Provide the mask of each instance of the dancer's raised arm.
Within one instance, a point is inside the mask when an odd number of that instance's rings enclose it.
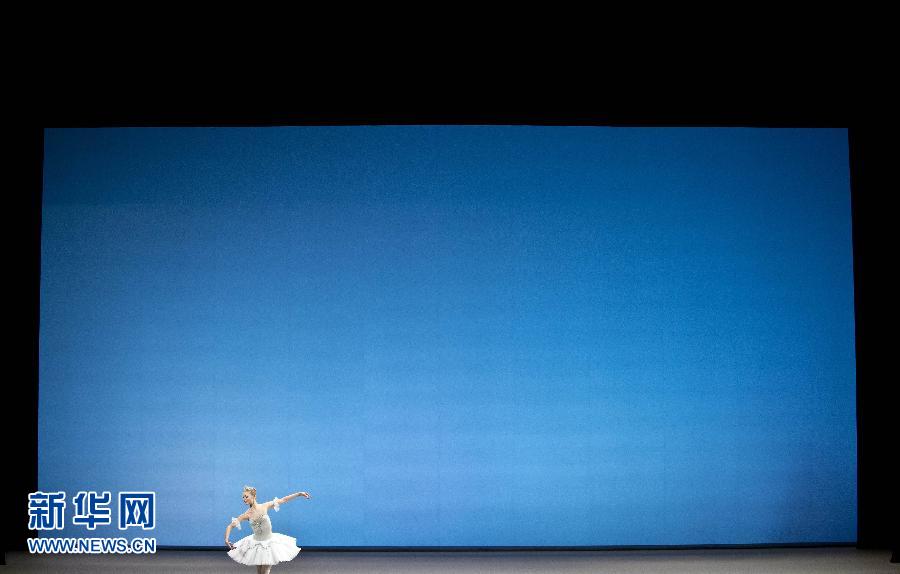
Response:
[[[269,502],[265,503],[267,509],[274,506],[276,511],[279,510],[278,506],[296,498],[301,496],[309,499],[312,497],[306,492],[297,492],[281,498],[276,498]]]

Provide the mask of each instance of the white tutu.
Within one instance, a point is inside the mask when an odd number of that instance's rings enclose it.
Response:
[[[291,560],[297,556],[301,549],[296,544],[296,538],[272,531],[271,522],[267,514],[249,521],[254,533],[243,538],[234,543],[234,547],[228,551],[228,555],[237,562],[246,565],[272,565]],[[234,518],[232,523],[239,529],[241,524]]]
[[[234,548],[228,551],[228,555],[237,562],[246,565],[272,565],[291,560],[297,556],[301,549],[296,544],[296,538],[282,534],[273,532],[268,539],[258,540],[253,535],[249,535],[236,542]]]

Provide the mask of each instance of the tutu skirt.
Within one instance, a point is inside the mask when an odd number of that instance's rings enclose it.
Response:
[[[246,565],[272,565],[291,560],[297,556],[301,549],[296,544],[296,538],[273,531],[267,539],[258,539],[253,535],[249,535],[234,543],[234,547],[226,553],[237,562]]]

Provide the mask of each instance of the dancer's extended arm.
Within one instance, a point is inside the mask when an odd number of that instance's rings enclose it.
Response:
[[[301,496],[307,498],[307,499],[311,498],[308,492],[297,492],[281,498],[276,498],[271,501],[266,503],[266,509],[274,505],[277,512],[278,506],[296,498]]]

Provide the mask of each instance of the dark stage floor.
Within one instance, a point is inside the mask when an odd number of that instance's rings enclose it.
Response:
[[[327,552],[303,551],[294,561],[274,566],[272,574],[291,573],[319,574],[434,573],[460,574],[477,573],[501,574],[506,573],[606,573],[629,574],[633,573],[700,574],[774,573],[809,574],[900,573],[900,565],[889,563],[890,552],[849,548],[802,548],[798,549],[720,549],[698,550],[470,552]],[[240,573],[255,574],[255,568],[234,563],[224,552],[166,550],[153,555],[131,556],[89,555],[33,555],[23,552],[7,553],[7,567],[0,567],[0,573],[104,573],[108,572],[157,573]]]

